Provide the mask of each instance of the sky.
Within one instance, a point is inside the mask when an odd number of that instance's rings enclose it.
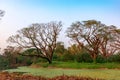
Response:
[[[108,25],[114,25],[120,28],[120,0],[0,0],[0,10],[4,10],[5,12],[4,18],[3,16],[1,21],[0,19],[0,48],[4,48],[8,45],[9,45],[6,41],[8,37],[15,34],[17,30],[19,30],[30,25],[34,23],[46,23],[52,21],[62,21],[63,25],[63,28],[61,33],[59,36],[58,41],[63,41],[66,47],[67,46],[69,45],[69,40],[66,36],[65,30],[66,32],[66,30],[73,22],[78,21],[92,20],[92,19],[100,21],[105,24]]]

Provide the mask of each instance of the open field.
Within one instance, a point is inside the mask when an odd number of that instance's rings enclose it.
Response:
[[[100,68],[104,69],[102,68],[113,69],[120,69],[120,63],[95,63],[97,64],[93,63],[85,63],[71,62],[65,62],[55,61],[51,64],[47,63],[39,63],[31,65],[34,67],[34,66],[37,67],[51,67],[64,68],[69,68],[80,69],[84,69],[82,68],[86,69],[84,68],[91,69],[102,69]]]
[[[26,74],[31,74],[37,76],[51,77],[49,78],[61,75],[69,75],[78,76],[82,76],[96,78],[104,79],[109,80],[120,80],[120,70],[118,69],[70,69],[56,68],[37,68],[23,67],[19,67],[16,69],[10,69],[5,71],[14,72],[20,72]]]

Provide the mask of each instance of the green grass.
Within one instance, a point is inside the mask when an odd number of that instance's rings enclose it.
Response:
[[[10,69],[5,71],[14,72],[19,72],[27,74],[37,75],[38,76],[40,75],[46,77],[53,77],[61,75],[67,75],[82,76],[96,78],[104,79],[109,80],[120,80],[120,64],[118,63],[96,63],[98,64],[90,63],[85,63],[69,62],[59,62],[55,61],[51,64],[50,64],[43,62],[45,63],[39,63],[31,65],[33,66],[27,67],[19,67],[16,69]]]
[[[97,64],[91,63],[84,63],[70,62],[54,62],[51,64],[45,63],[41,63],[33,64],[33,66],[38,66],[47,67],[51,67],[64,68],[71,68],[80,69],[84,68],[91,69],[98,69],[103,68],[114,69],[118,68],[116,69],[120,69],[120,63],[95,63]]]
[[[23,67],[19,67],[16,69],[10,69],[5,71],[14,72],[23,72],[24,73],[25,71],[25,74],[30,74],[39,76],[40,75],[46,77],[53,77],[61,75],[65,74],[63,75],[67,75],[82,76],[96,78],[104,79],[109,80],[120,80],[120,70],[116,69],[70,69],[56,68],[37,68]]]

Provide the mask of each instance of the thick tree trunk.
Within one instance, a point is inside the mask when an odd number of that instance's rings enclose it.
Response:
[[[45,59],[50,63],[48,64],[52,64],[52,57],[51,59],[47,58]]]
[[[48,60],[49,64],[52,64],[52,61],[50,60]]]
[[[50,63],[48,64],[52,64],[52,60],[48,59],[46,60]]]
[[[30,55],[18,54],[24,56],[35,57],[33,56],[38,57],[45,59],[50,63],[48,64],[52,64],[52,55],[50,59],[48,57],[44,57],[39,55]]]

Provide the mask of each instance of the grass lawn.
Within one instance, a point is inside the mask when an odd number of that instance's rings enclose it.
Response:
[[[97,78],[109,80],[120,80],[120,64],[118,63],[96,63],[98,64],[90,63],[85,63],[69,62],[59,62],[55,61],[51,64],[50,64],[43,62],[45,63],[40,63],[34,64],[29,67],[19,67],[16,69],[9,69],[5,71],[12,72],[21,72],[25,74],[30,74],[40,76],[49,77],[53,77],[61,75],[66,75],[81,76],[89,77],[93,78]]]
[[[30,74],[39,76],[40,75],[46,77],[53,77],[61,75],[67,75],[82,76],[96,78],[104,79],[109,80],[120,80],[120,64],[118,63],[96,63],[98,64],[90,63],[84,63],[68,62],[59,62],[55,61],[51,64],[45,63],[40,63],[34,64],[30,67],[19,67],[16,69],[10,69],[6,71],[13,72],[21,72],[26,74]]]
[[[51,64],[47,63],[41,63],[33,64],[33,66],[36,66],[41,67],[39,66],[46,67],[51,67],[64,68],[70,68],[81,69],[85,68],[90,69],[98,69],[102,68],[113,69],[117,69],[115,68],[120,69],[120,63],[95,63],[97,64],[93,63],[84,63],[70,62],[63,62],[55,61]]]
[[[56,68],[37,68],[23,67],[19,67],[16,69],[10,69],[5,71],[12,72],[22,72],[26,74],[30,74],[39,76],[40,75],[46,77],[53,77],[61,75],[65,74],[63,75],[67,75],[82,76],[94,78],[98,78],[108,80],[120,80],[120,70],[116,69],[70,69]]]

